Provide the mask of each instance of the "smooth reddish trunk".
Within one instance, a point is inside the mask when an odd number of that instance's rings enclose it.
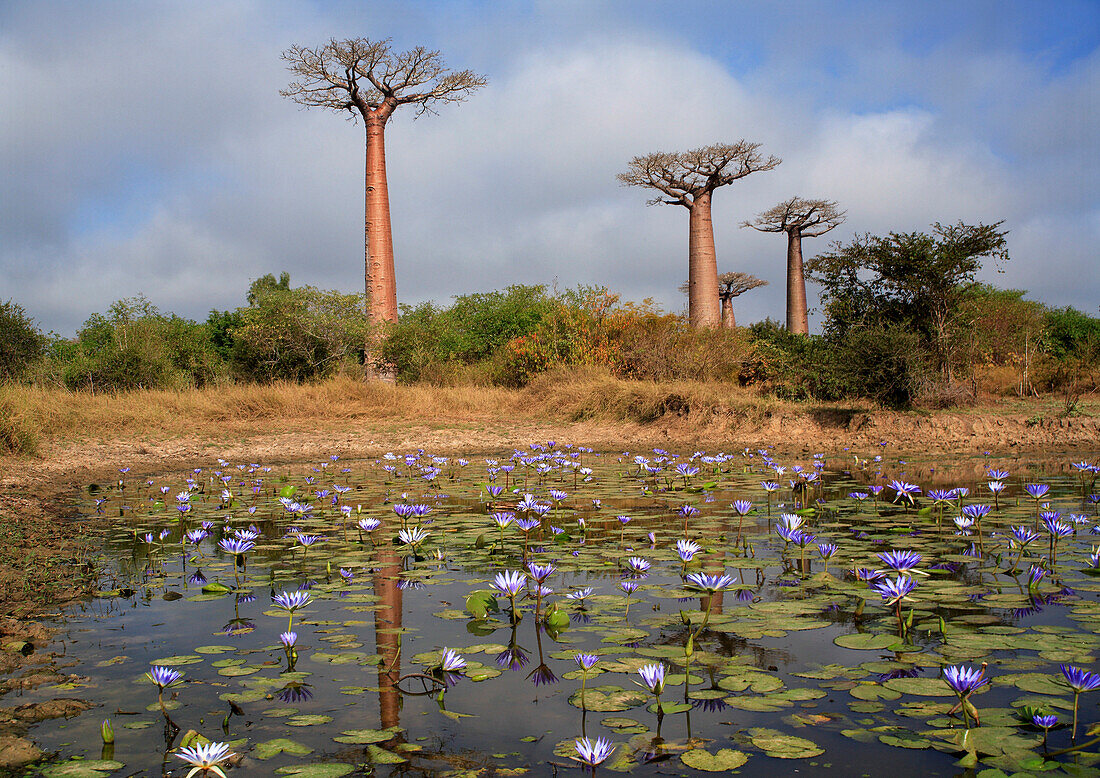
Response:
[[[736,323],[732,300],[728,295],[721,298],[721,327],[731,329],[736,328]]]
[[[398,315],[393,248],[386,168],[384,134],[386,118],[371,116],[366,122],[365,217],[365,281],[368,316],[372,324],[397,321]]]
[[[711,210],[711,194],[706,192],[696,196],[689,210],[689,324],[694,327],[716,327],[720,325],[719,298],[716,258]]]
[[[806,292],[801,245],[801,230],[788,230],[787,273],[787,300],[786,325],[789,332],[803,335],[808,334],[808,314]]]

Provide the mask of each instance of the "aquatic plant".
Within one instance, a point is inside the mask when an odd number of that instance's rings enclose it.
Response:
[[[953,710],[961,709],[963,713],[965,726],[969,729],[969,716],[973,716],[976,725],[981,725],[977,711],[969,701],[970,694],[990,682],[985,677],[986,666],[984,663],[979,669],[973,669],[962,665],[943,668],[944,680],[960,700]]]
[[[1078,716],[1079,698],[1082,693],[1100,688],[1100,675],[1082,669],[1071,665],[1061,664],[1060,668],[1066,683],[1074,692],[1072,733],[1071,739],[1075,741],[1076,736]]]
[[[220,765],[235,755],[230,749],[229,744],[213,741],[180,748],[174,755],[192,765],[192,769],[186,774],[185,778],[190,778],[198,774],[206,775],[212,773],[223,778],[228,778]]]

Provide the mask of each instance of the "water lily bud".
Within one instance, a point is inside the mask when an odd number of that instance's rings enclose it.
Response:
[[[101,726],[101,730],[102,742],[105,744],[113,744],[115,741],[115,734],[109,719],[106,719]]]

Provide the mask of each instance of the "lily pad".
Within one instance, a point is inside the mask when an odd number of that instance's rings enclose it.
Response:
[[[43,770],[42,775],[46,778],[100,778],[125,767],[124,763],[112,760],[74,760],[57,765],[54,765]]]
[[[294,765],[281,767],[275,770],[275,774],[282,775],[297,776],[301,778],[340,778],[355,771],[354,765],[339,763],[317,763],[309,765]]]
[[[696,748],[679,755],[682,762],[689,767],[707,772],[725,772],[734,770],[744,765],[748,760],[748,755],[743,752],[731,749],[720,749],[716,754],[712,754],[704,749]]]
[[[613,712],[624,711],[641,705],[649,699],[650,695],[640,690],[624,689],[620,687],[611,685],[588,688],[585,692],[583,709],[599,712]],[[569,699],[569,703],[578,708],[582,708],[581,701],[581,690],[578,689]]]
[[[801,759],[820,755],[825,751],[810,740],[784,734],[774,729],[762,728],[752,728],[748,730],[753,745],[765,752],[768,756],[787,759]]]
[[[314,749],[292,740],[285,738],[278,738],[256,744],[253,749],[253,754],[256,758],[265,760],[283,753],[295,756],[304,756],[312,753]]]
[[[359,730],[349,730],[343,731],[341,735],[333,738],[334,741],[347,744],[357,744],[364,745],[384,742],[393,739],[397,733],[395,730],[357,729]]]
[[[851,633],[836,637],[833,642],[838,646],[858,650],[881,650],[899,642],[899,638],[895,635],[867,633]]]

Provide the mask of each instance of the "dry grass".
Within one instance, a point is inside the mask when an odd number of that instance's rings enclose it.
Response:
[[[650,422],[667,414],[698,417],[718,415],[739,417],[743,420],[761,415],[767,410],[782,404],[755,391],[724,382],[669,381],[665,382],[619,380],[602,368],[583,368],[570,370],[555,370],[539,376],[524,390],[531,398],[530,406],[539,407],[544,414],[552,412],[572,421],[591,420]]]
[[[494,418],[521,412],[524,398],[516,391],[490,387],[437,388],[396,386],[379,382],[365,383],[344,377],[316,384],[247,385],[176,391],[137,391],[104,395],[20,386],[0,386],[0,450],[33,455],[40,441],[167,435],[207,435],[248,430],[261,425],[266,428],[292,427],[311,422],[321,425],[352,419]]]
[[[750,422],[772,407],[783,405],[750,390],[719,382],[658,382],[620,380],[601,368],[551,371],[521,390],[479,385],[450,386],[397,386],[380,382],[364,383],[344,376],[316,384],[247,385],[175,391],[137,391],[104,395],[20,386],[0,386],[0,452],[34,455],[40,443],[98,439],[185,436],[205,437],[259,431],[276,431],[313,426],[320,429],[346,420],[472,421],[513,420],[649,422],[666,415],[707,419],[719,416]]]

